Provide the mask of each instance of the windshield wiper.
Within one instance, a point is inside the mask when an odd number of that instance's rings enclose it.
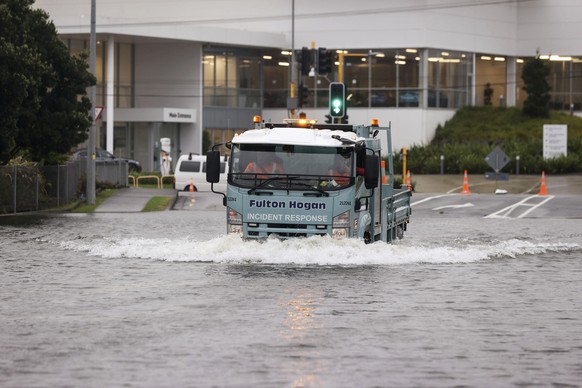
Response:
[[[292,180],[299,179],[299,176],[277,176],[266,179],[258,185],[249,190],[247,194],[251,194],[255,193],[257,189],[263,187],[269,183],[276,181],[288,181],[288,182]]]
[[[321,195],[319,196],[324,196],[329,197],[329,193],[325,191],[324,190],[305,183],[299,182],[295,182],[292,184],[297,185],[311,189],[312,191],[316,191]],[[309,193],[304,193],[304,195],[309,195]]]

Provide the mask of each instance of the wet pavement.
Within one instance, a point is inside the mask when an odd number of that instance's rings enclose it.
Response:
[[[170,196],[176,198],[171,208],[182,210],[194,210],[201,207],[207,209],[212,206],[212,210],[222,209],[222,195],[205,192],[199,192],[191,193],[181,192],[171,189],[146,189],[133,187],[119,190],[96,209],[96,213],[110,213],[141,212],[149,200],[155,196]],[[468,184],[471,194],[495,194],[496,190],[503,190],[510,194],[530,195],[540,193],[541,175],[511,175],[508,181],[497,181],[488,180],[481,174],[472,175],[468,173]],[[458,194],[463,190],[463,175],[411,175],[411,181],[415,193]],[[569,175],[545,175],[547,194],[552,195],[582,195],[582,174],[573,174]]]
[[[502,190],[506,190],[508,194],[536,194],[540,191],[541,175],[511,175],[508,181],[497,181],[487,180],[483,174],[468,174],[468,182],[471,193],[480,194],[495,194],[496,189]],[[463,174],[456,175],[412,175],[411,180],[416,193],[461,193],[463,186]],[[555,195],[582,195],[582,174],[556,175],[549,175],[545,174],[547,193]]]

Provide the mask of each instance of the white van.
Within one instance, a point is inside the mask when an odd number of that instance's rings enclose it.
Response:
[[[189,191],[192,183],[194,184],[194,191],[211,191],[211,184],[206,181],[206,156],[197,155],[190,152],[189,154],[180,156],[176,165],[174,176],[174,189],[182,191]],[[226,192],[226,188],[228,168],[227,157],[225,156],[220,164],[220,179],[219,183],[214,184],[214,191]]]

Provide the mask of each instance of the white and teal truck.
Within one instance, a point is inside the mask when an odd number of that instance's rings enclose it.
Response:
[[[306,120],[287,120],[283,123],[268,123],[255,116],[255,128],[236,135],[225,146],[231,150],[226,194],[222,193],[227,216],[227,232],[240,235],[243,239],[262,239],[272,236],[286,238],[328,235],[334,238],[359,238],[368,243],[379,241],[390,242],[403,236],[411,215],[410,199],[411,191],[404,188],[395,190],[392,156],[391,127],[380,127],[374,120],[371,126],[340,124],[320,124]],[[219,182],[221,156],[215,147],[207,155],[207,181],[212,184]],[[379,135],[385,136],[387,148],[387,172],[382,159],[382,142]],[[271,167],[257,167],[266,160]]]

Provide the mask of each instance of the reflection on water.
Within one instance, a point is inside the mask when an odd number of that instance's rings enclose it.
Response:
[[[287,304],[291,307],[288,312],[288,318],[286,321],[286,326],[292,331],[304,330],[309,327],[313,325],[313,313],[315,309],[312,306],[314,302],[309,300],[304,301],[302,300],[294,300],[296,301],[291,301]]]
[[[444,228],[440,219],[415,219],[405,239],[393,245],[379,244],[366,245],[356,240],[335,241],[327,238],[281,241],[243,242],[225,234],[223,212],[166,212],[159,214],[115,214],[0,217],[0,349],[0,387],[45,386],[253,386],[332,387],[355,386],[579,386],[582,354],[582,301],[578,295],[582,273],[582,227],[579,220],[457,220]]]
[[[15,215],[0,215],[0,227],[3,226],[20,227],[27,228],[39,225],[45,220],[49,217],[45,214],[19,214]]]

